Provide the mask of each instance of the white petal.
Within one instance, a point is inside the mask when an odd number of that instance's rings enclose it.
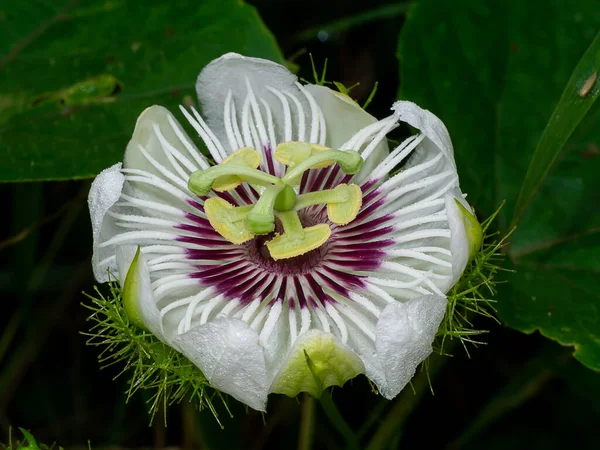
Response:
[[[191,361],[199,367],[212,386],[246,404],[256,410],[265,411],[268,391],[267,373],[262,349],[259,344],[259,335],[244,322],[238,319],[228,318],[220,318],[214,321],[191,330],[175,338],[172,344],[181,351]]]
[[[107,214],[108,210],[117,202],[122,192],[124,181],[124,176],[120,173],[121,163],[118,163],[104,170],[96,177],[91,186],[88,198],[88,203],[91,219],[93,235],[93,249],[92,264],[95,278],[100,282],[104,282],[108,281],[108,269],[115,275],[119,275],[114,257],[115,251],[114,246],[99,248],[98,245],[103,241],[111,237],[117,232],[117,228],[112,217]]]
[[[382,313],[377,324],[376,339],[377,356],[385,379],[379,381],[375,380],[379,390],[384,397],[390,399],[394,397],[403,389],[413,376],[417,367],[432,351],[432,343],[437,332],[444,315],[447,301],[444,297],[435,295],[427,295],[412,299],[404,303],[393,303],[388,305]],[[372,377],[368,372],[367,376]]]
[[[291,118],[291,126],[296,127],[291,139],[298,139],[298,134],[301,123],[305,124],[304,141],[311,135],[311,107],[306,97],[297,85],[297,77],[288,71],[284,66],[264,59],[247,57],[233,53],[229,53],[213,61],[204,68],[199,75],[196,85],[197,94],[202,108],[202,113],[210,127],[223,144],[231,142],[226,132],[225,103],[230,91],[235,106],[237,122],[241,131],[243,129],[242,122],[243,108],[249,93],[248,85],[252,88],[251,104],[247,106],[251,111],[252,124],[246,123],[256,134],[261,140],[268,135],[268,114],[262,102],[263,99],[268,105],[274,122],[274,133],[278,142],[285,141],[285,124],[286,108]],[[248,143],[244,138],[245,145],[254,147],[252,138]],[[227,152],[236,150],[227,145]],[[297,105],[303,110],[299,113]]]
[[[325,145],[335,149],[340,149],[344,143],[348,141],[363,128],[377,122],[376,118],[372,116],[363,109],[355,102],[346,96],[340,93],[323,86],[313,85],[308,85],[304,87],[313,97],[319,106],[324,116],[327,130]],[[361,170],[363,172],[368,173],[387,156],[388,152],[387,140],[384,138],[375,148]]]
[[[154,105],[144,110],[138,119],[131,139],[125,153],[123,167],[127,169],[137,169],[153,174],[184,191],[186,190],[189,176],[195,170],[208,167],[207,162],[170,112],[163,107]],[[135,185],[139,188],[147,191],[147,186]]]
[[[455,167],[452,143],[447,129],[443,123],[439,118],[429,111],[421,108],[417,105],[411,102],[405,101],[397,101],[392,107],[393,112],[399,120],[404,122],[421,131],[427,138],[432,143],[442,152],[454,168]]]

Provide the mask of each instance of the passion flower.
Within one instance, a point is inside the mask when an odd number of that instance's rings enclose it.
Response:
[[[348,97],[322,86],[301,84],[287,69],[270,61],[227,54],[209,64],[200,74],[196,85],[202,113],[181,107],[181,112],[203,142],[207,151],[201,152],[169,111],[156,105],[141,113],[122,162],[105,170],[94,180],[89,197],[94,240],[93,267],[97,280],[104,283],[112,271],[120,281],[125,309],[131,321],[181,352],[200,368],[212,386],[259,410],[265,410],[269,392],[293,396],[303,391],[318,395],[327,386],[338,385],[362,373],[371,379],[385,398],[395,397],[413,376],[416,368],[432,351],[432,344],[447,307],[446,295],[481,244],[481,228],[461,192],[450,138],[444,125],[435,115],[409,102],[394,102],[391,115],[378,122]],[[420,132],[390,151],[385,136],[403,121]]]

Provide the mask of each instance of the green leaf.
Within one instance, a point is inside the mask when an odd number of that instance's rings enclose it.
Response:
[[[199,71],[210,61],[229,51],[281,61],[282,57],[272,36],[261,21],[254,8],[237,0],[206,0],[199,2],[153,2],[142,5],[132,0],[100,2],[90,0],[62,1],[36,0],[32,2],[13,2],[0,13],[0,69],[2,76],[0,87],[0,180],[9,181],[70,179],[91,177],[121,159],[138,115],[148,106],[160,104],[174,111],[177,105],[195,102],[194,84]]]
[[[600,83],[598,83],[598,71],[600,67],[600,33],[599,33],[577,65],[571,76],[556,108],[538,143],[521,188],[511,223],[516,224],[520,218],[547,175],[569,137],[588,111],[600,93]]]
[[[541,1],[493,0],[482,2],[475,0],[441,1],[423,0],[411,10],[400,40],[401,96],[431,110],[446,123],[453,140],[462,188],[481,216],[489,215],[504,199],[508,202],[499,219],[501,230],[506,232],[534,151],[575,69],[579,76],[568,92],[577,92],[596,69],[584,61],[577,66],[600,29],[600,12],[595,1],[583,0],[574,4],[566,0]],[[600,269],[597,256],[600,251],[600,179],[597,175],[600,169],[600,108],[596,103],[577,127],[565,145],[559,159],[520,220],[516,232],[511,236],[508,254],[517,272],[497,297],[499,316],[509,326],[528,333],[537,330],[563,344],[576,346],[575,356],[587,366],[600,370],[600,317],[600,298],[593,288]],[[566,133],[591,99],[579,99],[569,105],[570,116],[560,125]],[[552,160],[546,159],[545,165],[536,166],[538,182]],[[596,84],[587,95],[598,95]],[[555,142],[549,152],[560,148],[560,142]]]

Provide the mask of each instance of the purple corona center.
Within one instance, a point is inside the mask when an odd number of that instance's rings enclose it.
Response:
[[[363,193],[363,205],[355,220],[346,226],[336,226],[328,220],[326,206],[312,206],[298,212],[303,228],[325,223],[331,227],[332,233],[328,241],[320,247],[296,257],[274,261],[265,243],[284,230],[277,219],[275,231],[268,235],[260,235],[241,245],[232,244],[219,235],[203,216],[203,205],[196,201],[188,202],[199,214],[188,213],[187,218],[193,225],[186,224],[176,227],[188,233],[178,239],[191,245],[186,251],[187,258],[197,269],[188,276],[199,281],[205,287],[211,287],[228,300],[238,299],[244,305],[257,299],[270,301],[287,300],[289,307],[314,307],[337,301],[334,297],[350,298],[350,292],[359,291],[364,288],[364,278],[377,269],[385,258],[387,248],[394,242],[389,239],[381,239],[393,230],[391,223],[392,216],[377,214],[377,210],[386,202],[377,190],[371,190],[374,183],[370,180],[361,186]],[[341,183],[347,183],[350,177],[343,174],[335,164],[327,168],[305,172],[300,183],[300,193],[304,193],[333,188]],[[219,193],[218,195],[235,206],[253,204],[259,196],[250,186],[242,185],[235,188],[235,193]],[[267,156],[266,170],[273,175],[276,171],[270,146],[266,145],[264,149]]]

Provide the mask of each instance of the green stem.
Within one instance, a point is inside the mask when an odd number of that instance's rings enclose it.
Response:
[[[304,230],[298,215],[296,211],[278,212],[277,217],[279,218],[284,229],[285,235],[290,237],[297,236],[301,236],[304,234]]]
[[[273,213],[275,202],[279,194],[286,185],[274,185],[267,188],[249,213],[246,217],[248,226],[253,234],[265,234],[274,231],[274,213]]]
[[[346,444],[346,448],[350,450],[360,450],[359,441],[354,432],[346,422],[334,403],[330,393],[324,393],[319,400],[324,412],[339,433],[344,439]]]
[[[346,192],[340,189],[336,190],[332,189],[330,190],[316,191],[299,195],[296,200],[295,210],[299,210],[310,206],[327,204],[332,203],[340,203],[348,201],[349,197]]]
[[[389,444],[397,434],[402,432],[404,423],[418,404],[425,393],[430,390],[430,380],[436,376],[447,361],[448,357],[432,354],[429,358],[429,364],[426,370],[422,370],[415,376],[411,382],[411,386],[406,386],[399,396],[394,400],[392,408],[388,414],[381,422],[367,446],[366,450],[379,450],[389,448]],[[456,345],[453,341],[452,346]]]
[[[265,186],[278,185],[283,187],[282,181],[276,177],[256,169],[244,165],[236,164],[224,164],[211,167],[205,170],[201,170],[193,172],[187,185],[191,191],[200,196],[208,195],[215,180],[220,177],[234,175],[249,183]]]
[[[313,155],[303,161],[287,171],[286,175],[281,179],[285,182],[290,182],[299,177],[307,170],[316,165],[328,161],[333,161],[339,164],[344,172],[348,174],[353,174],[358,172],[362,166],[363,161],[359,154],[355,151],[349,150],[344,151],[340,150],[326,150]]]
[[[298,450],[308,450],[312,449],[312,445],[314,432],[315,416],[315,406],[316,402],[314,397],[306,393],[305,393],[303,398],[301,410],[301,420],[299,437]]]

